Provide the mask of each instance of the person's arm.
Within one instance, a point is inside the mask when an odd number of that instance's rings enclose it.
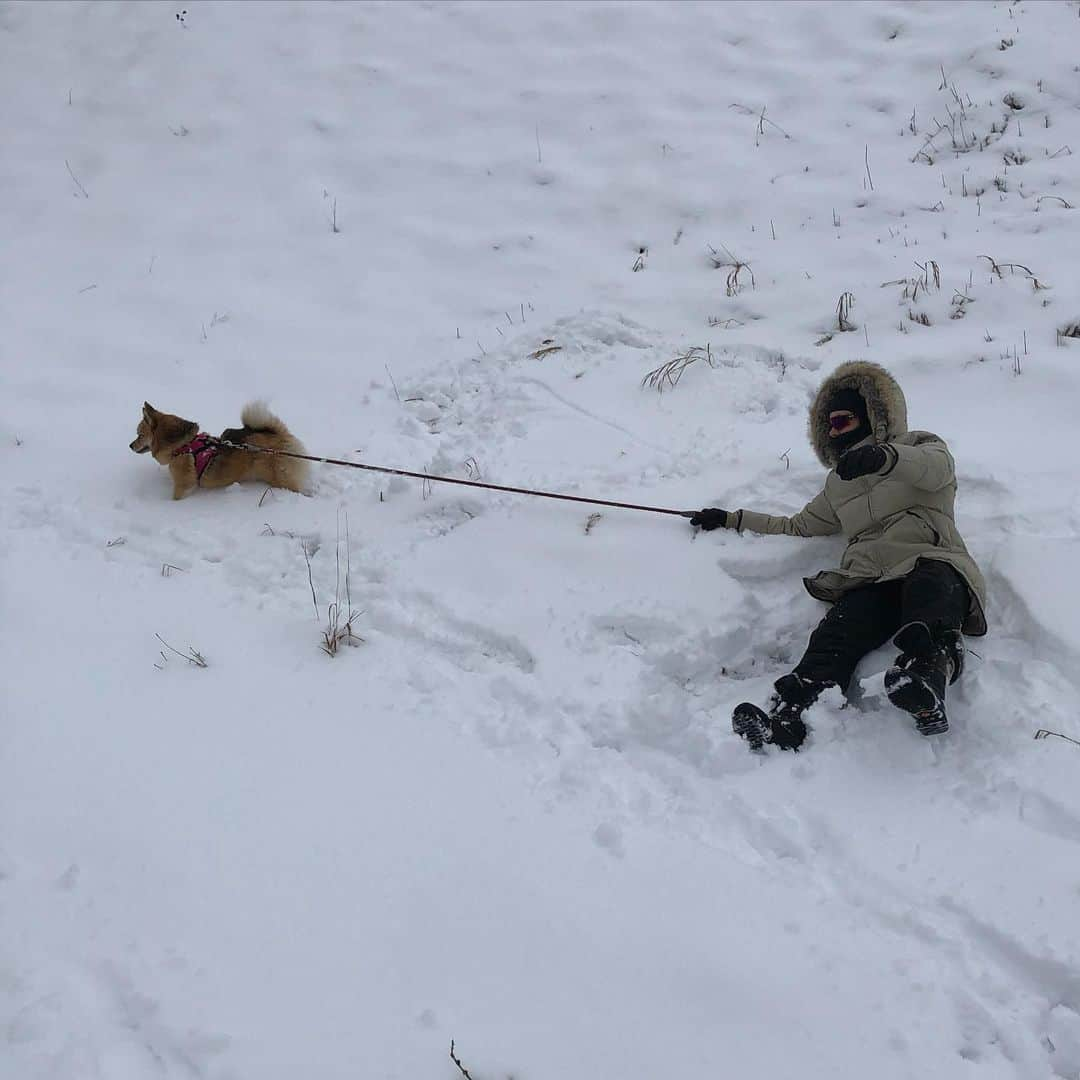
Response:
[[[890,459],[881,476],[891,476],[922,490],[937,491],[955,482],[955,464],[946,444],[941,440],[934,437],[913,446],[890,443],[883,446]]]
[[[736,521],[734,525],[739,531],[746,530],[760,534],[779,534],[803,537],[812,537],[832,535],[841,531],[841,524],[823,490],[800,511],[792,516],[768,515],[749,510],[739,510],[735,514]]]
[[[832,535],[841,531],[841,524],[823,490],[799,512],[790,516],[768,515],[749,510],[727,511],[715,508],[704,509],[690,518],[690,524],[708,530],[720,527],[729,528],[739,531],[747,530],[760,534],[779,534],[806,537]]]

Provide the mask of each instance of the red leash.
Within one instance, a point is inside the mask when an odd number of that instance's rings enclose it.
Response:
[[[214,439],[219,445],[255,453],[270,454],[314,462],[353,468],[378,473],[509,493],[540,497],[584,504],[648,512],[688,518],[697,512],[692,510],[677,510],[644,505],[588,498],[558,493],[492,484],[455,478],[435,476],[423,473],[309,455],[242,444],[237,444],[224,440]]]

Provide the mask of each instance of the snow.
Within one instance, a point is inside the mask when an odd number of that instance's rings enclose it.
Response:
[[[10,4],[0,7],[0,183],[2,722],[0,734],[0,1076],[7,1079],[460,1077],[449,1043],[473,1077],[1080,1078],[1079,749],[1036,728],[1078,738],[1080,506],[1074,472],[1080,341],[1058,333],[1080,319],[1074,252],[1080,228],[1080,6],[1073,3],[542,4]],[[127,450],[144,399],[219,432],[262,395],[314,453],[410,470],[676,509],[715,505],[791,513],[818,491],[823,474],[804,438],[808,398],[833,366],[859,357],[885,364],[906,388],[912,425],[946,437],[961,471],[957,521],[989,578],[991,634],[972,645],[946,737],[925,741],[883,697],[888,648],[865,660],[852,707],[833,692],[815,706],[806,752],[752,757],[729,731],[733,705],[764,698],[823,612],[799,578],[836,561],[839,541],[695,533],[679,518],[574,505],[318,466],[310,497],[243,486],[172,502],[166,472]],[[318,644],[346,557],[359,643],[328,658]],[[662,395],[641,382],[662,363],[709,346]],[[844,292],[855,298],[842,333],[836,309]]]

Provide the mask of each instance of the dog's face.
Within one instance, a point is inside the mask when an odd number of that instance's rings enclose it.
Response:
[[[128,445],[132,451],[140,454],[150,452],[152,436],[155,424],[155,417],[159,414],[148,403],[144,403],[142,417],[137,427],[136,438]]]
[[[128,445],[132,451],[140,454],[150,452],[156,457],[163,452],[167,453],[193,438],[198,433],[198,424],[174,415],[161,412],[152,407],[149,403],[144,403],[142,418],[138,424],[136,438]]]

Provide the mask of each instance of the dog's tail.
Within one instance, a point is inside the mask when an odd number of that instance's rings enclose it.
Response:
[[[264,402],[256,400],[245,405],[242,411],[241,418],[243,428],[251,434],[260,434],[275,435],[281,437],[290,437],[291,433],[283,421],[270,411]]]
[[[300,454],[306,453],[304,445],[291,432],[283,421],[270,411],[263,401],[253,401],[244,406],[241,415],[243,427],[240,432],[241,437],[229,441],[245,442],[270,449]],[[300,460],[288,460],[279,458],[273,464],[274,484],[299,491],[306,490],[308,486],[308,463]],[[223,433],[223,437],[228,438],[230,433]]]

